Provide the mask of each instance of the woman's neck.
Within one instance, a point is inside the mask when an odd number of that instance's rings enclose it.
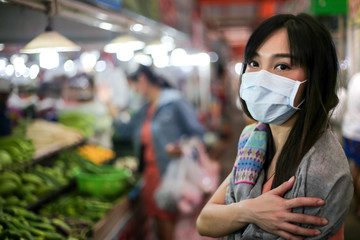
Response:
[[[275,154],[280,153],[285,143],[294,124],[297,119],[298,115],[296,112],[292,117],[282,124],[280,125],[269,124],[271,130],[274,143],[275,150]]]
[[[266,179],[269,179],[275,172],[275,170],[278,158],[279,157],[284,145],[287,140],[291,130],[298,116],[297,114],[294,114],[291,118],[284,123],[280,125],[269,124],[272,134],[273,141],[274,145],[274,155],[268,168],[266,174]]]
[[[282,125],[276,125],[270,124],[270,126],[272,134],[275,150],[275,154],[280,153],[288,137],[291,130],[292,126]]]
[[[271,129],[274,146],[274,154],[270,164],[267,170],[266,171],[266,180],[270,179],[275,173],[276,166],[278,158],[279,157],[283,147],[289,135],[291,128],[291,126],[285,125],[275,125],[271,124],[269,125]]]
[[[153,106],[157,105],[157,103],[162,91],[162,89],[157,87],[155,87],[150,90],[152,91],[149,91],[148,99],[149,99],[151,105]]]

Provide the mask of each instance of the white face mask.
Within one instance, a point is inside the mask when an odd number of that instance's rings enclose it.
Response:
[[[277,75],[264,70],[256,72],[243,73],[240,91],[240,96],[246,103],[248,109],[252,117],[256,120],[264,123],[281,124],[290,118],[299,108],[303,101],[296,107],[293,104],[300,85],[306,81],[301,82]]]

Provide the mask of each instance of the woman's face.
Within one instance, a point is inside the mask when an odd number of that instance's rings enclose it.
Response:
[[[140,73],[136,82],[133,82],[133,86],[136,92],[141,95],[145,97],[147,97],[148,90],[149,88],[149,84],[147,80],[145,75],[141,73]]]
[[[285,28],[283,28],[276,31],[267,38],[257,50],[254,57],[249,61],[246,68],[246,72],[256,72],[261,70],[265,70],[271,73],[297,81],[302,81],[306,80],[306,72],[305,68],[298,65],[291,65],[291,59],[289,43],[287,31]],[[299,90],[295,98],[294,102],[294,106],[298,106],[303,98],[303,93],[306,83],[300,85]]]

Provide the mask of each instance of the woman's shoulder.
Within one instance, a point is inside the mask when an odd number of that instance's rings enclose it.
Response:
[[[326,203],[323,207],[301,208],[292,210],[297,213],[303,213],[316,216],[324,217],[330,221],[328,225],[319,228],[322,234],[313,239],[324,239],[335,234],[342,225],[346,216],[348,209],[350,205],[353,193],[352,179],[348,162],[340,144],[335,136],[330,130],[326,130],[305,156],[302,161],[297,172],[295,184],[289,194],[293,194],[292,197],[315,197],[322,198]]]
[[[313,149],[313,157],[316,157],[320,163],[327,163],[329,164],[334,163],[338,163],[335,165],[340,166],[348,166],[348,164],[347,159],[342,146],[341,145],[338,139],[335,135],[330,129],[326,129],[322,134],[318,140],[317,140],[312,149]]]
[[[328,128],[321,136],[315,144],[304,157],[299,167],[298,173],[302,175],[306,174],[307,181],[322,183],[326,183],[330,186],[331,184],[335,184],[340,178],[345,178],[351,181],[350,167],[345,154],[341,145],[335,135]]]

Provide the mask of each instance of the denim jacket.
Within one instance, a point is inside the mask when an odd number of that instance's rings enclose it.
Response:
[[[204,132],[204,128],[197,119],[195,110],[193,106],[178,90],[172,89],[163,89],[158,101],[156,109],[152,119],[151,126],[155,155],[161,175],[163,175],[171,158],[165,150],[165,146],[170,143],[177,143],[181,137],[189,137],[196,136],[202,139]],[[113,125],[120,139],[125,139],[132,138],[134,144],[135,156],[140,157],[141,145],[141,129],[144,123],[149,103],[146,103],[131,119],[128,123],[125,123],[115,120]]]

